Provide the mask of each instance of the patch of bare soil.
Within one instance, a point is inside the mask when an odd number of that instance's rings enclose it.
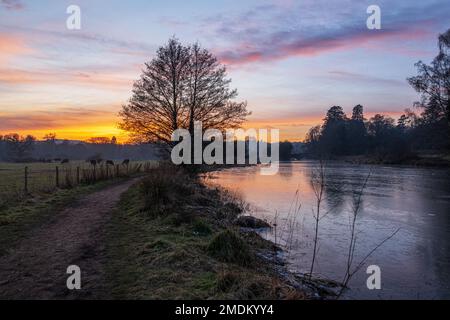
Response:
[[[72,206],[67,208],[53,220],[35,230],[7,254],[0,258],[0,299],[105,299],[109,298],[105,283],[103,283],[105,257],[104,228],[122,195],[138,179],[134,179],[107,188],[89,195],[78,201]],[[67,288],[66,283],[69,276],[66,272],[69,265],[78,265],[81,269],[81,290],[72,291]]]

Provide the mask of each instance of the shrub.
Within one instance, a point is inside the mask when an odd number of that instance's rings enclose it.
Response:
[[[195,187],[192,185],[196,182],[182,170],[173,166],[166,165],[154,169],[150,169],[146,178],[141,182],[140,189],[144,199],[144,210],[157,215],[169,210],[176,212],[176,208],[181,204],[186,203],[187,199],[195,192]]]
[[[221,261],[234,263],[245,266],[252,264],[254,260],[254,256],[250,249],[248,245],[238,234],[233,231],[229,230],[224,231],[219,233],[213,238],[209,244],[207,249],[210,255]]]
[[[156,174],[143,180],[141,186],[141,190],[144,196],[145,201],[146,205],[146,208],[159,204],[165,204],[169,202],[169,194],[171,183],[161,175],[156,175]]]
[[[193,226],[194,232],[200,235],[210,235],[212,232],[212,230],[209,224],[204,220],[200,218],[197,218],[194,222]]]

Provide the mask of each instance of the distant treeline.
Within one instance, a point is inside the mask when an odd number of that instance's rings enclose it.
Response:
[[[450,133],[447,120],[443,118],[433,120],[426,113],[420,116],[409,110],[405,110],[405,114],[400,117],[397,122],[389,116],[377,114],[368,120],[365,119],[362,105],[357,105],[353,110],[351,118],[348,118],[340,106],[334,106],[329,109],[322,125],[311,128],[306,139],[308,153],[314,156],[327,157],[357,155],[367,155],[382,161],[398,162],[415,156],[418,151],[425,150],[439,152],[448,152],[450,145]]]
[[[8,134],[10,135],[0,136],[0,161],[15,162],[44,162],[68,160],[95,160],[99,159],[108,160],[120,160],[124,159],[137,160],[152,160],[160,158],[158,148],[155,144],[117,144],[114,139],[110,141],[101,141],[93,140],[90,142],[50,139],[42,141],[37,141],[32,135],[24,136],[17,134]]]
[[[37,142],[36,138],[30,135],[24,136],[17,134],[9,134],[4,136],[0,136],[0,161],[13,162],[55,162],[66,160],[120,160],[125,159],[136,160],[154,160],[169,157],[169,153],[162,147],[156,144],[117,144],[115,139],[97,138],[92,138],[86,142],[66,140],[57,140],[55,135],[47,136],[45,140]],[[295,147],[302,144],[295,143],[295,144],[285,141],[280,143],[280,160],[284,161],[292,159],[296,152]],[[235,148],[237,149],[239,144],[244,143],[246,158],[248,158],[248,141],[246,142],[235,142]],[[270,144],[267,148],[270,156]],[[208,143],[205,142],[205,147]]]
[[[421,150],[431,150],[435,152],[448,152],[450,148],[450,29],[438,37],[439,53],[429,65],[420,61],[416,63],[417,75],[407,79],[408,83],[420,94],[420,101],[416,103],[416,107],[422,111],[420,116],[408,109],[396,122],[388,116],[378,114],[367,121],[364,117],[363,108],[360,104],[354,108],[351,118],[347,118],[341,107],[335,106],[329,109],[322,125],[312,128],[307,135],[307,139],[309,153],[322,156],[362,155],[366,154],[377,158],[381,161],[390,161],[397,162],[413,156],[417,152]]]

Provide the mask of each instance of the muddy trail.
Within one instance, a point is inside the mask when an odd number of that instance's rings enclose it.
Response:
[[[0,299],[109,299],[108,293],[103,280],[106,255],[105,248],[105,226],[108,222],[121,196],[133,184],[139,179],[133,179],[104,189],[84,197],[65,209],[53,219],[32,232],[6,255],[0,257]],[[78,265],[81,270],[81,280],[82,290],[67,290],[66,281],[69,276],[66,272],[69,265]]]

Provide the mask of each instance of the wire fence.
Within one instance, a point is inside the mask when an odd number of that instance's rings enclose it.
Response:
[[[46,164],[42,163],[24,164],[8,164],[0,163],[0,209],[8,204],[23,200],[32,195],[46,193],[51,193],[59,189],[69,189],[81,185],[93,184],[98,182],[112,179],[116,179],[146,172],[157,165],[157,162],[131,162],[127,164],[122,164],[104,163],[93,165],[89,163],[80,162],[64,164]]]

